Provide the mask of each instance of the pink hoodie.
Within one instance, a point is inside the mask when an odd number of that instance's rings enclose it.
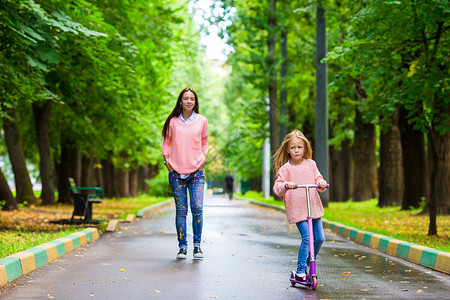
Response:
[[[306,192],[304,188],[292,189],[285,189],[285,182],[293,182],[298,185],[311,184],[318,184],[323,178],[318,169],[314,160],[310,159],[304,159],[300,165],[292,165],[288,162],[279,169],[277,178],[274,184],[273,189],[274,193],[279,197],[283,196],[287,217],[289,223],[297,223],[301,221],[307,220],[307,215]],[[324,214],[323,206],[317,189],[310,189],[310,194],[311,214],[314,219],[322,217]]]
[[[166,137],[163,142],[162,147],[163,156],[168,157],[168,160],[173,169],[180,174],[189,174],[194,172],[205,162],[208,151],[208,122],[205,116],[199,114],[197,120],[189,124],[182,123],[177,117],[173,117],[170,122]]]

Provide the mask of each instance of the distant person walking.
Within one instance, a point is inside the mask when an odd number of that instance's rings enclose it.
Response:
[[[162,135],[164,139],[162,146],[162,151],[164,158],[164,162],[169,172],[169,182],[175,199],[176,213],[176,226],[179,249],[177,256],[178,259],[186,259],[188,246],[187,241],[187,226],[186,222],[188,210],[188,199],[187,192],[189,189],[191,211],[193,218],[192,224],[193,230],[193,254],[194,258],[203,258],[203,253],[200,247],[202,234],[203,218],[204,175],[203,170],[208,152],[208,122],[205,116],[199,114],[199,104],[198,97],[194,90],[190,88],[185,88],[180,93],[174,108],[166,120],[162,131]]]
[[[294,189],[296,185],[313,184],[319,184],[320,188],[310,190],[311,212],[313,225],[314,243],[314,249],[317,256],[324,239],[324,234],[321,218],[324,214],[323,206],[318,191],[323,192],[326,190],[327,183],[319,171],[315,162],[312,158],[312,149],[309,141],[300,130],[294,130],[285,137],[282,144],[273,156],[273,163],[275,172],[277,172],[277,178],[272,189],[278,197],[284,197],[284,203],[288,221],[291,225],[295,223],[302,237],[298,255],[297,269],[291,273],[297,281],[306,282],[306,273],[309,273],[310,257],[307,257],[309,245],[309,238],[306,201],[306,193],[300,189]],[[287,185],[290,189],[285,189]]]
[[[228,195],[229,196],[229,200],[232,200],[235,184],[235,182],[233,176],[231,175],[231,171],[228,171],[228,173],[225,178],[225,191]]]

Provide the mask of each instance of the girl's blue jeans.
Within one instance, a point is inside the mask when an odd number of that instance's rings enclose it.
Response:
[[[192,222],[193,230],[193,243],[194,247],[199,247],[201,242],[202,229],[203,223],[203,211],[204,179],[203,170],[198,170],[195,172],[190,174],[188,178],[182,179],[180,178],[180,174],[175,171],[169,172],[169,183],[173,192],[176,208],[176,224],[177,236],[180,249],[187,249],[187,226],[186,222],[188,210],[188,191],[189,189],[190,207],[193,218]]]
[[[306,262],[309,266],[310,264],[309,243],[309,238],[308,221],[303,221],[296,223],[298,229],[302,237],[302,239],[298,254],[297,274],[305,273]],[[315,256],[316,258],[324,239],[324,233],[321,218],[311,220],[313,224],[314,244],[314,248]]]

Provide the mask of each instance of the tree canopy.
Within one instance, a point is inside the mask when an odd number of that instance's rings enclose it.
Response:
[[[338,0],[316,1],[294,0],[237,1],[231,0],[211,1],[211,8],[199,12],[205,18],[202,25],[195,24],[192,17],[201,1],[166,0],[144,1],[81,0],[75,1],[1,0],[0,25],[1,44],[0,49],[1,117],[3,121],[5,144],[1,152],[6,155],[9,141],[16,140],[23,144],[23,158],[11,159],[12,165],[37,165],[41,181],[52,181],[66,173],[64,167],[80,157],[85,158],[86,168],[106,169],[109,163],[115,170],[135,172],[142,167],[149,167],[155,180],[162,180],[161,147],[161,128],[180,90],[187,86],[193,87],[200,96],[200,109],[210,122],[210,163],[206,166],[212,179],[221,177],[226,170],[235,169],[240,177],[258,179],[262,172],[262,145],[267,137],[280,136],[271,140],[276,148],[284,134],[281,128],[300,129],[315,144],[315,91],[316,11],[319,4],[325,9],[329,55],[321,63],[328,63],[330,140],[333,173],[331,177],[344,192],[333,195],[339,200],[376,197],[391,193],[395,186],[385,187],[385,183],[400,180],[404,183],[395,195],[401,196],[410,182],[424,181],[424,188],[416,193],[414,206],[418,207],[421,197],[426,198],[432,208],[431,199],[438,199],[439,212],[449,212],[450,127],[449,56],[449,3],[445,0],[410,1],[356,1]],[[205,59],[199,31],[207,32],[216,25],[221,36],[232,48],[225,66],[221,62],[214,67]],[[422,172],[427,180],[408,178],[407,138],[406,131],[419,139],[414,147],[421,149]],[[364,153],[371,157],[370,167],[354,165],[366,159]],[[394,158],[385,150],[393,145],[399,154]],[[387,165],[396,171],[389,175],[382,172]],[[372,170],[370,176],[358,175],[360,171]],[[370,181],[360,184],[355,177],[363,177]]]

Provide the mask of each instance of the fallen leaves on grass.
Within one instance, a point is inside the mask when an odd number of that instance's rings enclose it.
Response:
[[[378,200],[369,200],[371,201],[351,202],[353,201],[341,202],[330,202],[328,207],[325,210],[325,219],[342,224],[371,232],[377,233],[412,243],[445,251],[449,251],[450,239],[450,218],[445,215],[439,215],[436,220],[437,224],[438,236],[428,236],[429,218],[428,214],[421,214],[421,209],[405,210],[402,211],[400,206],[378,208]]]
[[[73,204],[59,204],[52,206],[40,206],[41,200],[38,200],[38,204],[20,208],[12,211],[0,211],[0,258],[31,248],[38,245],[67,235],[86,227],[86,225],[66,225],[51,223],[49,222],[64,219],[70,219],[73,211]],[[119,219],[124,215],[131,213],[135,213],[140,209],[149,205],[166,200],[166,198],[144,197],[139,198],[105,199],[102,203],[96,204],[93,210],[93,218],[109,220],[114,219]]]
[[[22,208],[22,209],[11,211],[0,211],[0,230],[15,230],[19,227],[21,230],[32,231],[57,231],[64,227],[64,225],[54,224],[49,223],[49,221],[61,219],[66,218],[70,218],[71,214],[56,211],[47,211],[39,210],[39,211],[28,208]]]

